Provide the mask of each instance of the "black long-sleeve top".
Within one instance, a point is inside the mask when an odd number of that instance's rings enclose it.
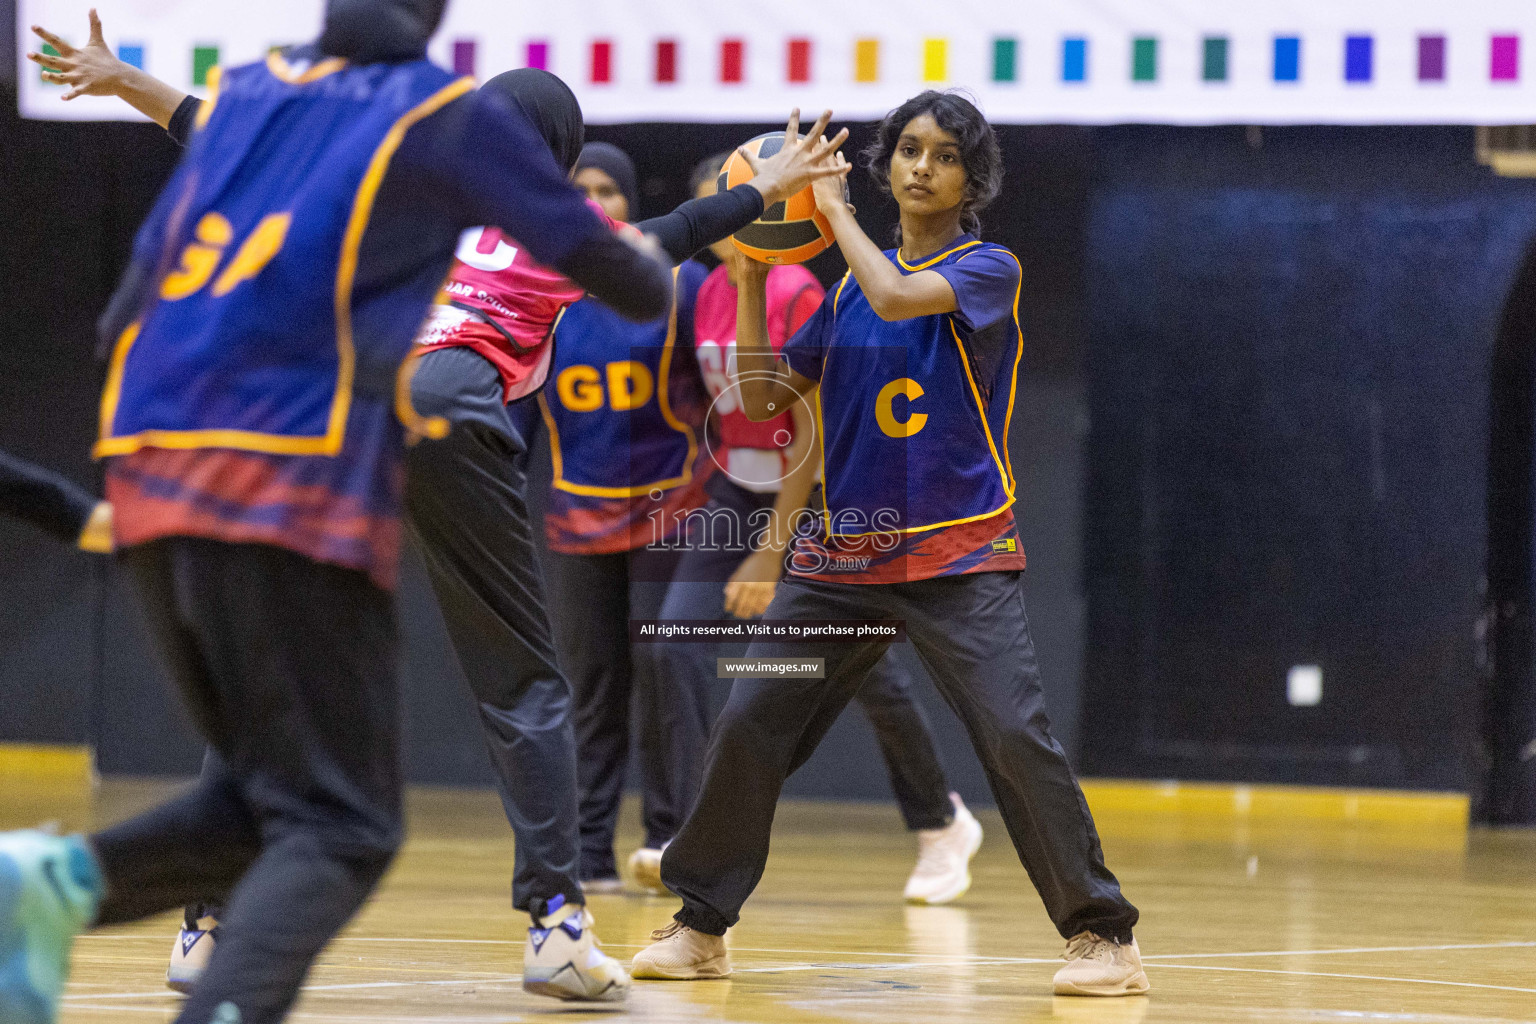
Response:
[[[638,222],[634,226],[645,233],[655,236],[675,264],[681,263],[714,242],[735,232],[763,215],[764,205],[762,194],[750,185],[740,185],[723,193],[686,202],[667,214]],[[189,140],[203,101],[189,95],[181,102],[166,128],[174,141],[184,147]]]

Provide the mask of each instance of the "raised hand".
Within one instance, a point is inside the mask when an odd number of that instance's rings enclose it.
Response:
[[[813,194],[819,211],[824,213],[847,205],[846,177],[852,167],[840,151],[833,154],[828,162],[840,173],[832,174],[819,178],[812,183]]]
[[[840,162],[831,159],[849,135],[845,127],[829,140],[824,136],[833,112],[826,110],[803,138],[799,133],[799,111],[797,107],[792,113],[786,128],[785,143],[777,153],[765,159],[741,149],[737,152],[745,159],[755,174],[750,183],[763,194],[765,207],[786,199],[818,180],[830,177],[845,178],[851,167],[845,159]]]
[[[35,34],[58,51],[58,56],[44,55],[38,52],[28,52],[27,57],[44,68],[42,76],[47,82],[71,86],[71,90],[62,97],[66,101],[85,95],[121,95],[126,72],[137,70],[117,58],[105,42],[101,22],[95,9],[89,12],[90,35],[86,45],[77,49],[58,36],[36,25],[31,27]]]

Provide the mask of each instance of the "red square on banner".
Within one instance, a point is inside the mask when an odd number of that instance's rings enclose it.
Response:
[[[795,38],[788,41],[787,69],[787,80],[792,83],[806,83],[810,81],[810,71],[811,41],[806,38]]]
[[[595,84],[603,84],[612,82],[612,54],[613,44],[605,39],[592,42],[591,59],[591,82]]]
[[[727,39],[722,41],[721,48],[720,80],[724,83],[741,83],[744,78],[743,70],[744,54],[744,42],[739,39]]]
[[[678,43],[674,40],[659,40],[656,45],[655,82],[660,83],[675,83],[677,79],[677,51]]]

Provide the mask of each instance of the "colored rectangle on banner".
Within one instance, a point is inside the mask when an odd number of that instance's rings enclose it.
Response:
[[[613,45],[611,41],[605,40],[598,40],[593,42],[591,47],[590,80],[593,84],[607,84],[613,81]]]
[[[140,70],[144,70],[145,52],[144,46],[140,44],[129,44],[125,43],[119,45],[117,53],[119,60]]]
[[[1208,82],[1226,82],[1229,78],[1229,39],[1225,37],[1204,37],[1203,44],[1202,80]]]
[[[1519,77],[1519,37],[1515,35],[1496,35],[1491,38],[1490,53],[1490,77],[1492,81],[1517,81]]]
[[[548,70],[549,58],[549,43],[545,41],[528,41],[526,49],[526,66],[533,69]]]
[[[1289,36],[1278,36],[1274,38],[1273,51],[1273,81],[1278,82],[1297,82],[1300,78],[1300,55],[1301,41],[1299,37]]]
[[[669,84],[676,83],[678,79],[677,59],[678,45],[677,40],[660,40],[656,42],[655,61],[655,71],[654,80],[659,84]]]
[[[220,51],[217,46],[201,45],[194,47],[192,61],[192,83],[198,87],[207,87],[210,70],[219,65]]]
[[[1418,50],[1417,77],[1420,82],[1442,82],[1446,80],[1446,37],[1441,35],[1425,35],[1418,38]]]
[[[726,39],[721,42],[720,63],[720,82],[740,84],[744,79],[744,41],[740,39]]]
[[[877,82],[879,77],[879,41],[875,39],[858,39],[855,44],[855,71],[854,78],[856,82],[865,83]]]
[[[792,83],[808,83],[811,79],[810,69],[811,57],[811,40],[806,38],[798,38],[787,41],[787,80]]]
[[[1014,82],[1018,80],[1018,44],[1015,38],[996,38],[993,44],[993,72],[992,77],[994,82]]]
[[[453,66],[455,74],[461,76],[474,76],[476,72],[476,59],[477,43],[472,40],[455,40],[452,46]]]
[[[52,44],[44,43],[40,52],[45,57],[53,56],[54,57],[60,56],[59,52]],[[40,78],[44,74],[50,71],[59,71],[57,67],[44,66],[40,66],[39,73]],[[41,80],[46,84],[54,85],[45,79]]]
[[[1062,60],[1061,81],[1066,82],[1085,82],[1087,78],[1087,39],[1074,37],[1064,39],[1062,46]]]
[[[1154,82],[1157,78],[1157,39],[1153,37],[1137,37],[1132,40],[1132,59],[1131,76],[1133,82]]]
[[[1367,83],[1373,80],[1373,37],[1364,35],[1346,36],[1345,43],[1345,60],[1344,77],[1347,82]]]
[[[928,82],[941,82],[947,80],[947,40],[942,38],[932,38],[924,40],[923,51],[923,81]]]

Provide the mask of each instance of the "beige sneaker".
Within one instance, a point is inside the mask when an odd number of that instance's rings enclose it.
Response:
[[[639,979],[683,980],[703,980],[725,978],[732,973],[728,950],[723,937],[705,934],[674,921],[665,928],[652,933],[652,944],[635,955],[631,968],[632,977]]]
[[[982,827],[962,802],[958,794],[951,793],[950,798],[955,807],[954,820],[944,828],[918,831],[919,858],[906,884],[904,898],[910,902],[934,905],[949,903],[961,897],[971,886],[970,862],[980,848],[983,836]]]
[[[1056,972],[1054,980],[1055,995],[1104,996],[1140,995],[1149,991],[1150,985],[1143,969],[1136,940],[1123,944],[1105,939],[1088,930],[1071,937],[1064,954],[1067,964]]]
[[[643,847],[634,851],[628,861],[629,870],[635,886],[648,894],[665,895],[669,893],[661,879],[661,870],[662,850]]]

